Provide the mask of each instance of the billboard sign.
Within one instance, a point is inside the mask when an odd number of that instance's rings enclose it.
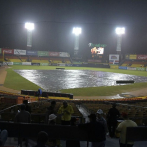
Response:
[[[50,64],[48,63],[40,63],[41,66],[48,66]]]
[[[141,71],[145,71],[147,69],[143,67],[136,67],[136,70]]]
[[[59,52],[49,52],[49,56],[55,56],[59,57]]]
[[[13,65],[22,65],[22,63],[20,62],[13,62]]]
[[[22,65],[31,65],[31,62],[22,62]]]
[[[66,52],[59,52],[59,56],[62,57],[70,57],[70,55]]]
[[[112,64],[118,64],[119,62],[119,55],[115,54],[110,54],[109,57],[109,63]]]
[[[37,51],[35,51],[27,50],[26,53],[26,55],[35,56],[39,55],[38,54]]]
[[[49,56],[49,52],[47,51],[38,51],[38,56]]]
[[[14,54],[14,50],[12,49],[4,49],[3,47],[2,52],[3,53],[4,51],[4,54]]]
[[[88,62],[96,63],[94,62],[98,63],[101,63],[101,60],[90,60],[92,59],[88,60]]]
[[[104,54],[104,48],[100,47],[97,48],[95,47],[91,49],[91,54],[93,55]]]
[[[127,67],[127,70],[136,70],[136,67]]]
[[[119,69],[123,69],[127,70],[127,67],[121,66],[119,66]]]
[[[26,55],[26,50],[14,49],[14,54],[17,55]]]
[[[147,60],[147,55],[137,55],[137,59],[140,60]]]
[[[3,65],[13,65],[13,62],[3,62]]]
[[[137,55],[129,55],[129,59],[137,59]]]

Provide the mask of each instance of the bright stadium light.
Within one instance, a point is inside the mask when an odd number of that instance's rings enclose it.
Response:
[[[77,57],[78,56],[79,48],[79,35],[81,34],[82,30],[82,29],[78,27],[74,27],[73,30],[73,32],[71,33],[75,34],[75,41],[74,52],[74,56]]]
[[[25,23],[25,28],[30,31],[34,30],[34,23],[27,23],[29,22]]]
[[[122,35],[125,34],[125,28],[123,27],[117,27],[115,31],[118,36],[117,39],[117,46],[116,50],[119,55],[121,52],[121,47],[122,39]]]
[[[27,22],[26,24],[25,22],[25,27],[27,30],[27,49],[31,49],[32,47],[32,32],[34,29],[34,23],[31,23]]]
[[[116,34],[120,35],[125,34],[125,28],[123,26],[122,28],[118,27],[118,29],[117,27],[115,31],[116,33]]]
[[[73,32],[77,37],[80,33],[81,35],[81,28],[75,27],[73,28]]]

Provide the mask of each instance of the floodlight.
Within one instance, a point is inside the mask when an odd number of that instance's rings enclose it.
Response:
[[[73,32],[77,37],[80,33],[81,35],[81,28],[75,27],[73,28]]]
[[[116,28],[115,32],[116,30],[116,34],[121,35],[121,34],[125,34],[125,28],[124,27],[122,28],[118,28],[120,27]]]
[[[34,23],[25,23],[25,28],[30,31],[34,30]]]

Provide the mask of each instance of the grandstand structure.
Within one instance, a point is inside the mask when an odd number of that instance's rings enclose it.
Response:
[[[112,103],[116,103],[118,109],[120,113],[127,112],[130,118],[136,122],[140,126],[147,126],[147,96],[127,98],[107,99],[79,99],[77,100],[69,98],[71,97],[60,95],[62,94],[45,95],[39,99],[33,91],[33,95],[25,94],[19,94],[1,91],[0,92],[0,122],[14,123],[14,119],[16,114],[20,108],[20,104],[22,104],[24,100],[28,100],[30,106],[32,110],[31,115],[31,123],[39,125],[45,125],[46,109],[50,104],[51,99],[57,101],[56,109],[57,112],[58,110],[64,100],[68,101],[69,104],[73,106],[74,112],[73,117],[76,117],[79,121],[79,123],[85,123],[85,122],[89,113],[96,113],[97,109],[102,109],[104,112],[104,116],[107,120],[107,114],[112,105]],[[96,60],[89,60],[85,63],[80,61],[72,61],[69,54],[64,52],[58,52],[36,51],[23,51],[12,49],[1,49],[0,60],[1,63],[9,65],[44,65],[46,66],[51,65],[58,66],[56,65],[63,66],[71,66],[96,67],[100,67],[115,68],[131,70],[142,70],[146,71],[147,60],[146,59],[146,55],[128,55],[124,61],[119,65],[114,65],[112,66],[108,64],[103,64]],[[57,124],[61,125],[61,120],[59,117],[57,120]],[[16,136],[11,135],[14,137]],[[84,114],[83,112],[84,109]]]

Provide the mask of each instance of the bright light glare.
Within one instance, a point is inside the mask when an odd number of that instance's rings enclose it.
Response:
[[[121,34],[125,34],[125,28],[124,27],[122,28],[116,28],[115,32],[116,30],[116,34],[121,35]]]
[[[75,27],[73,28],[73,32],[77,37],[80,33],[81,35],[81,28]]]
[[[25,28],[30,31],[33,30],[34,30],[34,23],[25,23]]]

